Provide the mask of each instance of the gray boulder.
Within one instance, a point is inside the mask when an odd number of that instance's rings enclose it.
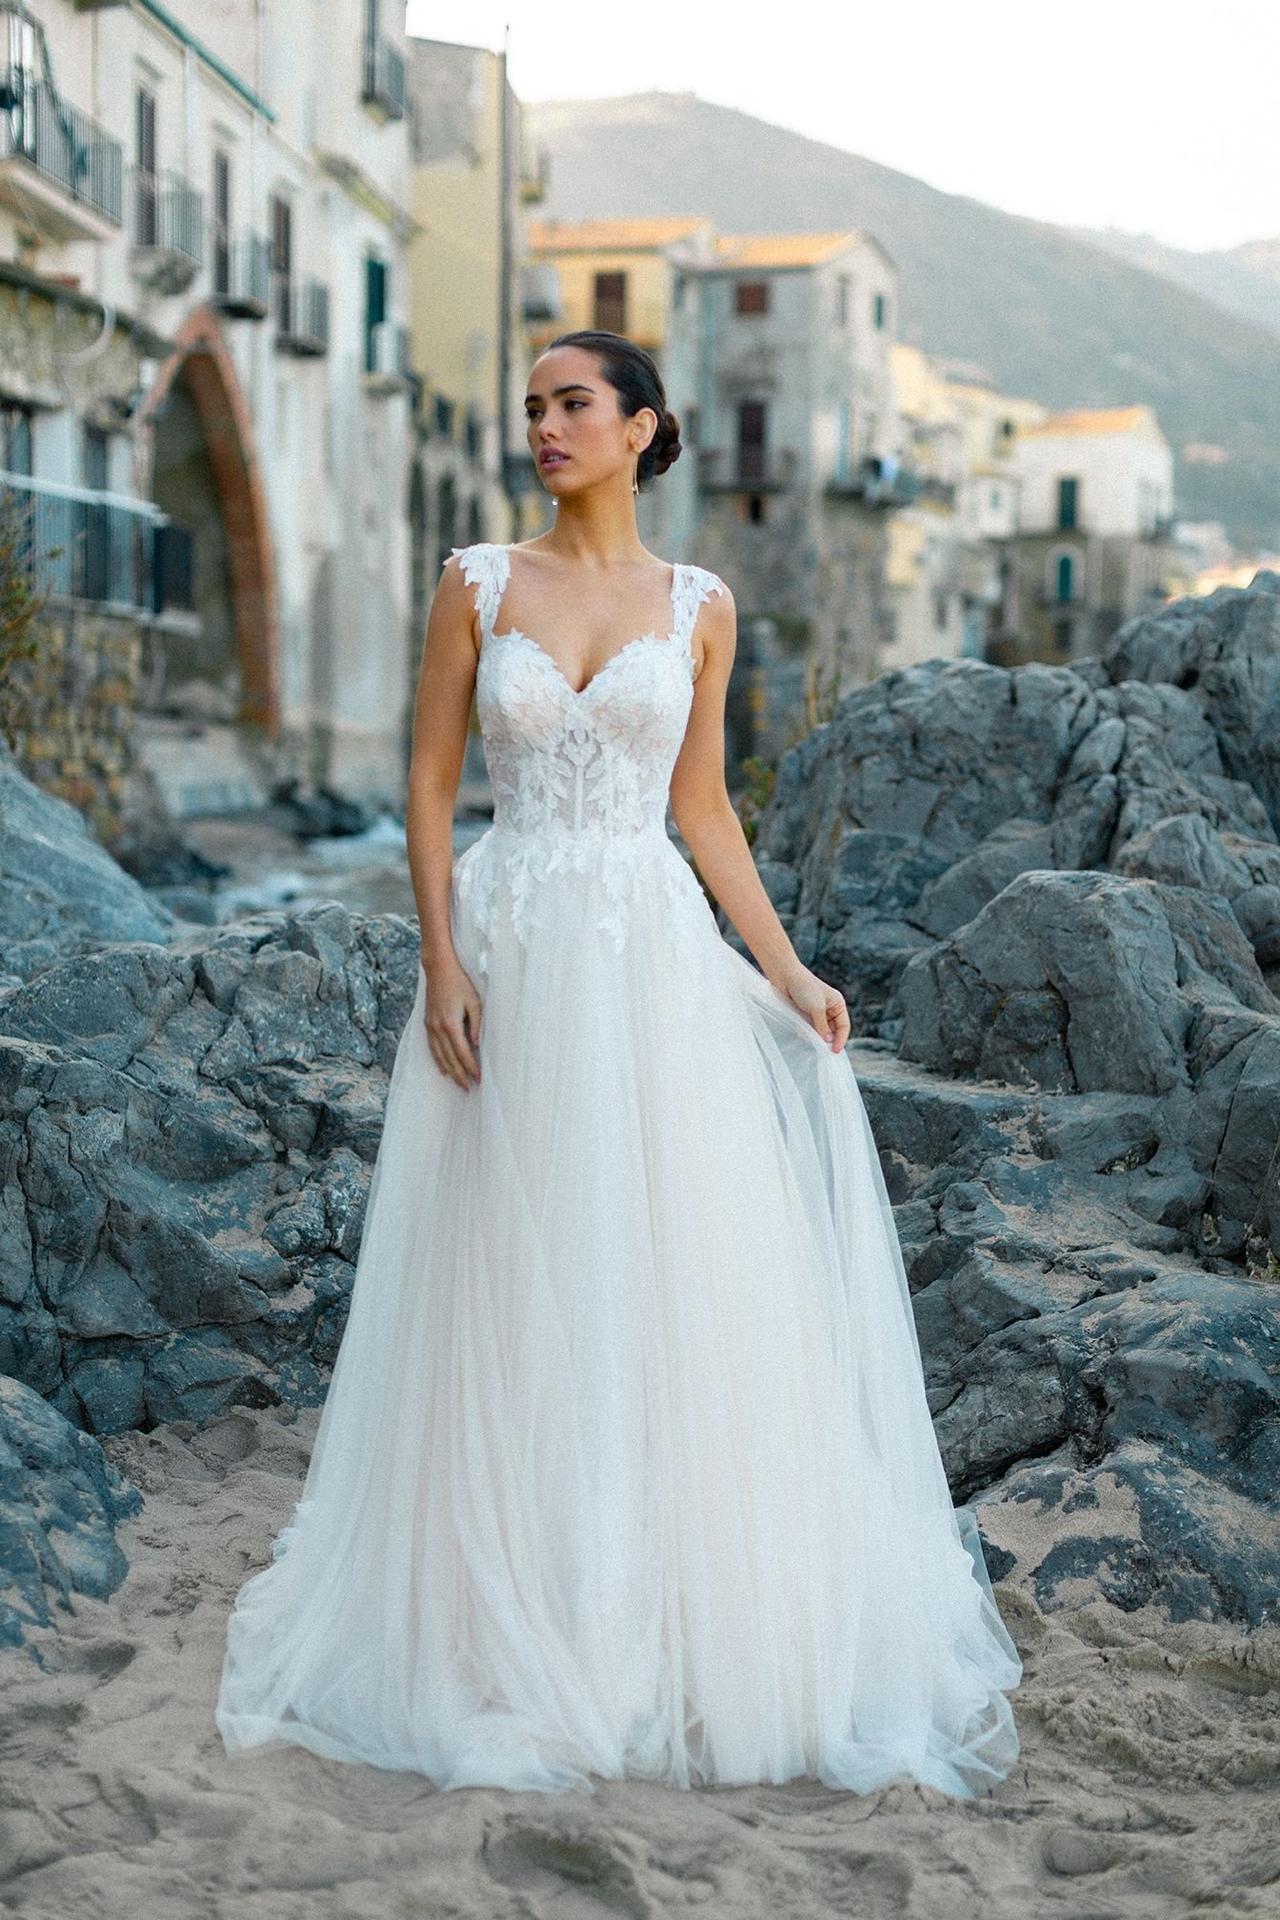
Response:
[[[16,1380],[0,1377],[0,1647],[19,1645],[33,1626],[49,1626],[55,1619],[53,1607],[73,1613],[75,1592],[105,1600],[127,1573],[127,1561],[113,1535],[118,1521],[142,1508],[142,1497],[104,1457],[98,1441],[73,1425],[34,1390]]]
[[[319,1400],[341,1335],[392,1058],[417,986],[417,932],[397,917],[360,920],[336,905],[245,920],[160,945],[117,946],[56,964],[0,1003],[0,1206],[0,1369],[28,1382],[73,1423],[102,1434],[176,1418],[203,1419],[229,1404]]]
[[[0,741],[0,991],[29,978],[68,954],[93,950],[113,940],[167,942],[178,928],[174,916],[148,896],[91,835],[82,816],[70,804],[40,789],[21,773],[7,747]]]

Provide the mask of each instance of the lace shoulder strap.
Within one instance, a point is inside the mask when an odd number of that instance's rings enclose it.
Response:
[[[464,580],[476,588],[476,606],[482,637],[491,638],[510,568],[510,555],[505,547],[495,542],[478,542],[467,546],[451,548],[451,555],[458,556]]]
[[[725,590],[723,581],[712,571],[691,563],[678,563],[676,569],[675,599],[677,611],[676,636],[687,644],[691,639],[700,605],[712,593],[721,593]]]

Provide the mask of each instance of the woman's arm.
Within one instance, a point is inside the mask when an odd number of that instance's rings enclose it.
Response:
[[[481,1073],[474,1050],[479,1040],[481,1001],[453,946],[450,911],[451,900],[453,819],[464,754],[477,662],[472,596],[454,555],[445,564],[429,610],[415,699],[406,809],[407,858],[420,926],[420,956],[426,979],[426,1032],[435,1063],[464,1089]]]
[[[736,604],[726,585],[721,594],[711,596],[701,609],[695,631],[703,642],[703,663],[696,678],[689,723],[671,781],[672,812],[703,878],[771,983],[789,999],[837,1053],[849,1038],[850,1020],[844,999],[837,989],[820,980],[800,960],[762,884],[725,782],[725,697],[736,648]]]

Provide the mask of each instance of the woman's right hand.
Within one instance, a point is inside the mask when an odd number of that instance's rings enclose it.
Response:
[[[422,962],[426,981],[424,1025],[431,1054],[440,1070],[466,1091],[470,1090],[469,1075],[479,1082],[481,1075],[478,1054],[482,1005],[478,992],[466,971],[456,958],[440,963]]]

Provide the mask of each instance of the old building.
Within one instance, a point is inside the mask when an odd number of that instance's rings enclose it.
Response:
[[[700,298],[697,269],[714,259],[714,230],[711,221],[696,216],[596,219],[576,222],[540,220],[529,223],[529,261],[548,291],[552,310],[529,324],[529,360],[558,334],[592,327],[625,334],[652,354],[663,377],[668,403],[681,425],[682,454],[654,488],[638,497],[637,516],[641,540],[674,558],[693,558],[699,511],[698,481]],[[551,512],[543,507],[544,525]]]
[[[1053,412],[1017,427],[1009,457],[1017,476],[1019,500],[1016,530],[1004,537],[1005,585],[1000,626],[989,648],[990,656],[1006,664],[1028,659],[1059,661],[1095,653],[1129,616],[1164,602],[1180,564],[1173,542],[1173,458],[1169,446],[1149,405]]]
[[[896,320],[897,272],[889,254],[870,236],[851,232],[717,236],[714,263],[700,268],[697,557],[732,582],[740,614],[738,686],[730,720],[732,752],[771,758],[828,712],[843,692],[877,674],[893,630],[887,592],[888,521],[914,484],[897,461],[890,350]]]
[[[409,503],[412,584],[409,674],[415,687],[430,600],[451,548],[483,539],[515,541],[544,524],[542,491],[527,447],[523,404],[528,356],[526,329],[546,322],[557,300],[556,282],[528,260],[527,209],[541,198],[545,165],[527,143],[521,106],[508,81],[505,55],[482,47],[410,36],[408,76],[412,212],[418,228],[409,255],[412,357],[423,378],[422,406],[416,424]],[[474,712],[462,785],[484,780],[483,760]]]
[[[406,532],[413,387],[408,360],[406,250],[410,233],[403,32],[376,0],[333,0],[320,35],[309,15],[234,0],[213,10],[180,0],[167,7],[0,1],[0,29],[7,58],[0,118],[0,282],[5,320],[0,368],[5,462],[27,464],[22,480],[72,531],[73,567],[48,577],[58,608],[84,620],[129,617],[136,637],[129,698],[154,717],[140,738],[178,811],[259,797],[263,780],[286,768],[374,794],[394,793],[399,778],[409,575]],[[227,720],[223,742],[165,734],[164,714]],[[120,556],[141,551],[148,561],[121,600]]]
[[[531,335],[535,350],[560,331],[587,326],[623,332],[653,352],[682,429],[682,456],[638,507],[642,538],[662,551],[712,567],[731,583],[739,611],[738,653],[728,710],[730,771],[749,755],[772,757],[820,716],[844,690],[876,673],[892,629],[886,591],[887,521],[912,489],[897,460],[890,358],[897,296],[896,269],[878,242],[860,233],[719,234],[704,217],[539,222],[529,229],[533,258],[554,267],[560,290],[560,314]]]
[[[892,629],[882,655],[884,668],[905,666],[931,657],[982,656],[984,635],[983,604],[998,597],[999,583],[995,554],[985,540],[969,536],[962,510],[969,465],[965,418],[938,363],[917,347],[895,342],[891,361],[901,460],[913,478],[916,492],[892,517],[889,526],[888,582]]]

